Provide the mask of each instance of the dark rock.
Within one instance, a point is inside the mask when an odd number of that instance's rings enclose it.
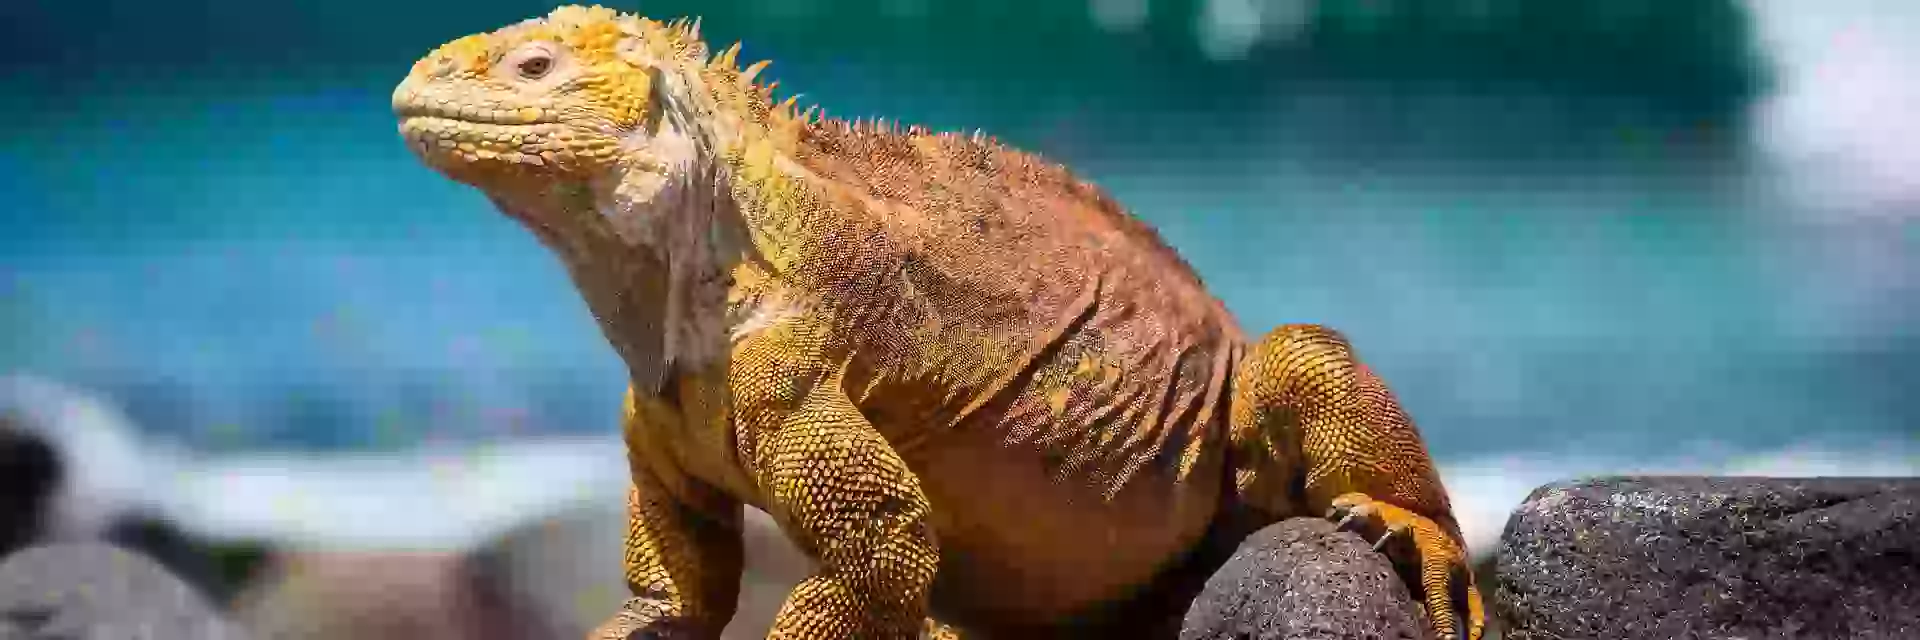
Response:
[[[108,545],[88,543],[34,546],[16,552],[0,563],[0,637],[31,639],[83,639],[112,638],[134,640],[236,640],[242,637],[198,592],[144,556]]]
[[[1355,534],[1337,532],[1329,521],[1312,518],[1294,518],[1270,526],[1247,538],[1228,561],[1215,572],[1187,611],[1180,636],[1181,640],[1354,639],[1428,639],[1423,616],[1387,559]]]
[[[19,417],[8,411],[0,410],[0,487],[5,487],[0,493],[0,557],[37,539],[44,524],[44,516],[65,473],[58,452],[47,440],[18,423]]]
[[[1497,554],[1493,548],[1474,556],[1471,568],[1477,584],[1482,590],[1483,605],[1485,604],[1482,640],[1504,640],[1507,625],[1488,599],[1492,595],[1490,591],[1496,572]]]
[[[101,532],[99,540],[139,553],[156,562],[214,602],[223,602],[237,592],[240,583],[226,580],[215,561],[214,553],[215,543],[185,531],[176,523],[153,511],[147,510],[128,510],[115,515],[105,530]]]
[[[1511,517],[1503,534],[1492,605],[1510,626],[1505,635],[1512,640],[1559,639],[1803,638],[1920,639],[1920,479],[1808,479],[1641,477],[1555,483],[1536,489]]]

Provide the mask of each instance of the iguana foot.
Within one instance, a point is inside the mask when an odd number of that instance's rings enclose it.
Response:
[[[962,637],[956,629],[933,618],[927,618],[923,625],[920,640],[960,640]]]
[[[662,613],[658,602],[647,598],[635,597],[627,600],[617,612],[588,635],[588,640],[691,640],[699,637],[692,627],[679,619]]]
[[[1438,638],[1446,640],[1479,640],[1484,629],[1484,614],[1481,598],[1462,547],[1433,520],[1392,504],[1377,500],[1363,493],[1347,493],[1333,499],[1327,518],[1336,521],[1339,529],[1356,532],[1371,542],[1375,551],[1385,553],[1397,568],[1404,572],[1416,572],[1419,580],[1409,580],[1409,586],[1418,585],[1423,593],[1417,594]],[[1461,621],[1467,624],[1466,634],[1461,633]]]

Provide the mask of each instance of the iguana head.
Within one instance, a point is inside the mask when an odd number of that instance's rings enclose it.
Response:
[[[563,6],[546,16],[448,42],[417,61],[393,93],[392,102],[404,140],[426,163],[454,179],[490,192],[525,188],[561,181],[584,182],[651,159],[646,138],[651,119],[660,116],[659,89],[654,86],[662,71],[705,59],[704,47],[690,28],[680,24],[669,25],[599,7]]]
[[[677,335],[708,330],[722,294],[712,284],[744,246],[737,207],[727,198],[719,152],[767,118],[768,89],[751,82],[759,66],[741,72],[732,66],[736,48],[710,58],[694,22],[663,23],[598,7],[563,6],[545,16],[447,42],[416,62],[391,97],[403,139],[424,162],[449,178],[481,189],[498,207],[530,228],[565,262],[588,303],[632,367],[655,366],[663,359],[686,358],[700,340]]]

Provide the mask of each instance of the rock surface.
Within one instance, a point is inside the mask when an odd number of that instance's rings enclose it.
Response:
[[[497,586],[462,553],[417,551],[299,551],[277,557],[258,584],[236,598],[234,618],[261,637],[279,640],[524,640],[567,637],[546,630],[521,607],[500,597]]]
[[[21,550],[0,561],[0,638],[30,640],[50,639],[199,640],[237,640],[244,636],[192,588],[146,557],[108,545],[88,543],[33,546]]]
[[[1354,534],[1337,532],[1329,521],[1311,518],[1294,518],[1270,526],[1247,538],[1224,566],[1215,571],[1186,613],[1180,640],[1377,639],[1428,639],[1423,616],[1387,560]]]
[[[1511,625],[1505,636],[1511,640],[1603,638],[1609,640],[1704,638],[1920,639],[1920,479],[1808,479],[1637,477],[1554,483],[1535,490],[1510,518],[1502,539],[1492,605]]]
[[[479,575],[530,622],[549,630],[538,637],[579,638],[613,614],[628,596],[619,560],[626,515],[623,503],[595,505],[545,518],[515,529],[475,550],[470,556]],[[810,563],[779,531],[772,518],[751,507],[744,509],[743,524],[745,563],[735,615],[720,640],[757,640],[765,637],[789,592],[810,573]]]

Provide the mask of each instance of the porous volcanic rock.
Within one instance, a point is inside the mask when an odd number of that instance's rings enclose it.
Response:
[[[1342,640],[1429,639],[1421,612],[1387,559],[1356,535],[1337,531],[1332,523],[1318,518],[1293,518],[1267,527],[1244,540],[1230,559],[1210,576],[1203,591],[1188,608],[1180,635],[1181,640]]]
[[[1702,638],[1920,639],[1920,478],[1882,479],[1843,478],[1617,477],[1555,483],[1536,489],[1512,515],[1503,534],[1492,604],[1511,626],[1505,636],[1511,640],[1561,639],[1658,640]]]

